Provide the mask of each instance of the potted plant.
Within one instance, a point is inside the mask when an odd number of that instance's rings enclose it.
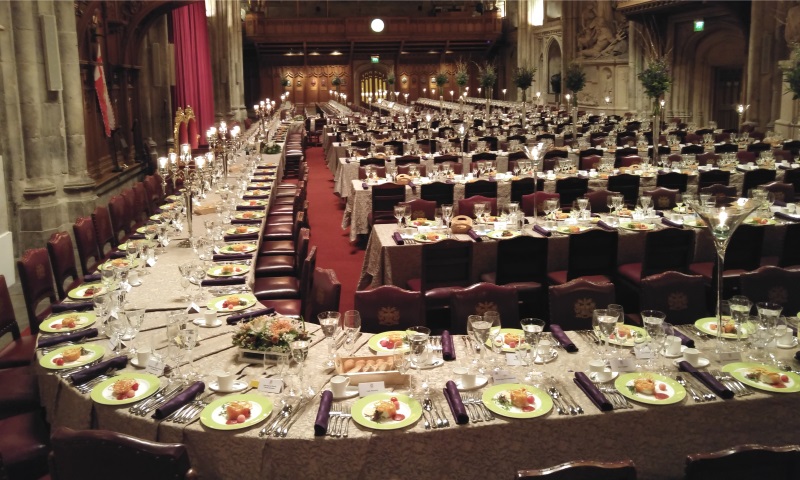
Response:
[[[785,81],[788,89],[786,93],[792,93],[792,99],[796,100],[800,99],[800,45],[796,45],[792,52],[790,60],[781,63],[785,65],[782,69],[784,83]]]
[[[461,96],[462,90],[468,83],[469,79],[468,68],[467,63],[460,60],[455,63],[455,81],[458,86],[459,90],[459,96]]]
[[[484,90],[486,95],[486,113],[488,118],[490,110],[490,100],[492,96],[492,92],[491,91],[497,79],[497,71],[495,65],[488,63],[478,66],[478,71],[479,83]]]
[[[526,99],[527,89],[531,87],[534,79],[536,68],[525,65],[516,68],[513,73],[513,81],[517,88],[522,89],[522,106],[523,122],[526,120]]]
[[[637,76],[642,84],[646,94],[653,102],[652,140],[653,148],[653,156],[654,162],[658,162],[658,146],[660,134],[661,105],[660,102],[665,92],[669,90],[672,82],[670,74],[669,66],[665,58],[663,57],[657,57],[650,61],[647,67]]]
[[[578,94],[585,87],[586,75],[582,67],[576,63],[571,63],[566,70],[564,84],[567,89],[572,93],[573,123],[573,127],[575,138],[577,138],[578,129],[577,125],[578,101]]]
[[[335,86],[337,92],[339,92],[339,88],[342,83],[342,79],[339,75],[335,75],[331,81],[331,85]]]

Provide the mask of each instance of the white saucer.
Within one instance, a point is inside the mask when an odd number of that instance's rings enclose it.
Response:
[[[129,363],[135,367],[138,368],[144,368],[147,366],[143,365],[140,365],[138,361],[138,357],[135,357],[134,355],[134,357],[130,359]]]
[[[339,401],[337,400],[342,400],[351,398],[356,396],[360,393],[357,386],[347,386],[346,390],[344,395],[340,397],[334,396],[333,399]]]
[[[210,389],[216,392],[225,393],[232,393],[240,391],[246,389],[248,385],[247,381],[239,380],[234,381],[233,388],[229,390],[224,390],[220,389],[217,381],[211,381],[208,385]]]
[[[215,328],[223,325],[224,322],[219,318],[217,318],[215,323],[213,324],[207,324],[206,319],[201,317],[193,320],[193,323],[196,325],[207,328]]]
[[[607,379],[601,382],[596,377],[596,373],[587,371],[585,373],[590,380],[594,383],[605,383],[613,380],[617,378],[619,374],[619,372],[611,371],[611,376]],[[609,373],[608,371],[605,373]]]
[[[141,280],[138,279],[134,282],[130,282],[129,280],[129,284],[134,287],[137,287],[142,285],[142,284]]]
[[[683,356],[683,351],[687,348],[684,344],[681,347],[681,353],[675,354],[669,355],[671,354],[667,354],[666,350],[662,350],[661,353],[664,357],[669,358],[679,358]]]
[[[700,357],[698,361],[698,364],[691,364],[696,368],[702,368],[708,366],[710,363],[709,359],[708,359],[704,357]],[[686,360],[682,356],[673,360],[673,364],[678,367],[680,362]]]
[[[463,387],[460,379],[455,381],[456,386],[459,391],[466,391],[478,389],[484,387],[488,382],[488,377],[483,375],[476,375],[476,381],[475,385],[469,388]]]
[[[438,367],[444,364],[444,360],[440,358],[434,358],[431,363],[423,365],[419,368],[424,370],[426,369],[430,369]],[[415,369],[417,368],[416,364],[412,361],[411,363],[410,361],[410,366]]]
[[[798,344],[798,338],[794,337],[792,342],[789,344],[781,343],[776,341],[775,345],[779,348],[788,349],[795,348]]]

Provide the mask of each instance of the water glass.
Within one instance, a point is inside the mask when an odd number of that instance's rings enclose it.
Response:
[[[334,337],[340,323],[340,313],[335,311],[325,311],[318,314],[318,320],[324,335],[329,341],[329,345],[328,349],[329,359],[322,365],[326,368],[331,368],[335,367],[334,358],[335,341]]]

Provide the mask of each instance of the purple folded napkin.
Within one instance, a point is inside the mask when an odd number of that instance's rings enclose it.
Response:
[[[467,235],[473,240],[476,242],[481,242],[482,240],[480,236],[472,229],[471,229],[467,231]]]
[[[230,224],[261,224],[263,219],[233,219]]]
[[[401,234],[398,232],[394,232],[392,235],[393,240],[395,241],[396,245],[403,245],[404,243],[404,241]]]
[[[362,187],[364,190],[368,190],[369,188],[368,184],[366,182],[362,182]]]
[[[127,256],[126,252],[120,251],[114,251],[109,254],[110,258],[115,259],[124,258]]]
[[[82,311],[86,310],[93,309],[93,301],[89,300],[91,301],[64,302],[52,305],[51,310],[52,313],[61,313],[67,311]]]
[[[245,283],[245,276],[235,276],[233,277],[219,278],[209,279],[205,279],[201,281],[201,286],[206,287],[218,286],[237,285]]]
[[[413,193],[416,194],[417,192],[417,188],[415,184],[411,183],[408,184],[408,185]]]
[[[585,373],[581,372],[575,372],[574,379],[575,384],[580,388],[597,408],[602,411],[613,411],[613,406],[599,389],[591,381]]]
[[[656,216],[660,217],[664,217],[664,212],[660,210],[656,210],[655,212]]]
[[[99,274],[90,274],[84,276],[83,281],[85,283],[89,283],[99,281],[101,280],[101,275]]]
[[[774,206],[784,207],[786,206],[786,202],[784,201],[775,199],[773,203]]]
[[[129,240],[144,239],[146,238],[144,234],[136,233],[134,233],[129,236]]]
[[[441,338],[442,352],[443,359],[447,361],[451,361],[456,359],[456,353],[452,336],[447,330],[443,330]]]
[[[128,362],[128,358],[124,355],[114,357],[106,361],[97,364],[88,368],[80,370],[69,377],[74,385],[81,385],[107,372],[112,368],[118,370],[125,368]]]
[[[258,233],[252,233],[250,234],[235,234],[227,235],[223,238],[225,242],[229,242],[247,240],[258,240]]]
[[[246,194],[241,198],[249,200],[262,199],[269,199],[271,195],[250,195]],[[265,207],[261,207],[262,209]]]
[[[203,392],[205,388],[205,384],[201,381],[197,381],[177,395],[157,408],[152,417],[153,418],[159,420],[165,418],[186,404],[194,400],[196,396]]]
[[[567,352],[572,353],[578,352],[578,348],[576,346],[567,335],[559,325],[555,324],[550,324],[550,330],[553,338],[561,344]]]
[[[614,231],[617,229],[613,227],[612,227],[602,220],[599,220],[597,224],[598,227],[608,231]]]
[[[553,233],[539,225],[533,225],[533,230],[539,234],[545,237],[550,237]]]
[[[347,158],[345,158],[345,163],[349,164],[351,161],[349,157]]]
[[[712,375],[707,372],[702,372],[698,370],[688,362],[686,360],[679,362],[679,370],[689,373],[694,377],[700,381],[706,386],[715,394],[721,398],[726,399],[732,399],[734,396],[734,392],[723,385]]]
[[[268,186],[260,186],[248,185],[247,189],[248,191],[257,190],[269,190],[272,188]]]
[[[265,206],[261,205],[238,205],[236,208],[237,211],[246,211],[261,210],[261,211],[265,210]]]
[[[232,315],[228,316],[226,320],[229,325],[231,325],[260,316],[267,315],[274,313],[275,309],[270,307],[251,311],[244,313]]]
[[[252,253],[244,253],[240,254],[216,254],[211,258],[215,261],[228,261],[230,260],[237,261],[250,259],[252,257]]]
[[[785,220],[793,222],[799,222],[800,220],[800,216],[795,215],[791,215],[783,212],[776,212],[775,211],[774,216],[783,220]]]
[[[671,227],[683,229],[683,225],[679,223],[677,223],[665,217],[664,216],[661,220],[662,224],[663,224]]]
[[[457,424],[461,425],[469,423],[469,416],[462,401],[455,383],[450,379],[443,390],[444,396],[451,410],[451,412]]]
[[[677,328],[674,329],[674,336],[675,336],[681,339],[681,344],[687,347],[688,348],[694,348],[695,346],[695,341],[690,338],[683,334],[684,333],[679,332]]]
[[[98,334],[98,330],[95,328],[91,328],[60,335],[56,335],[38,338],[37,348],[49,347],[69,341],[73,341],[85,338],[95,338]]]
[[[800,349],[799,351],[795,353],[795,359],[799,361],[800,361]]]
[[[327,432],[329,421],[331,405],[334,396],[330,390],[326,390],[321,393],[320,403],[314,426],[314,432],[315,436],[324,436]]]
[[[447,184],[454,184],[455,182],[455,181],[451,179],[448,179],[444,182]]]

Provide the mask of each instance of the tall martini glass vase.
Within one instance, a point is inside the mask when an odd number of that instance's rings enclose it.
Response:
[[[725,360],[724,355],[735,351],[735,346],[726,343],[722,336],[723,330],[723,319],[721,306],[723,289],[723,277],[725,253],[731,238],[736,230],[747,217],[751,213],[761,205],[757,200],[746,198],[731,198],[719,197],[706,204],[701,203],[696,196],[686,200],[686,204],[692,208],[705,224],[704,228],[708,230],[712,236],[717,255],[716,269],[717,293],[716,301],[717,337],[715,352],[719,360]]]

